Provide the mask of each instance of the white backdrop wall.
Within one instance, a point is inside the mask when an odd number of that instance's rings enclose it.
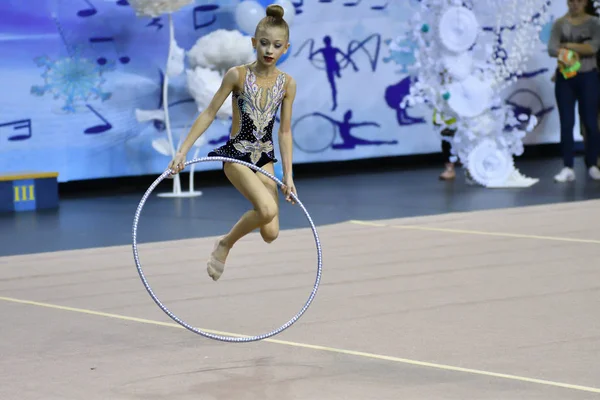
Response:
[[[0,4],[0,50],[3,60],[0,73],[0,172],[40,170],[60,172],[59,181],[160,173],[166,168],[170,158],[155,151],[151,141],[165,135],[164,125],[158,121],[137,122],[135,109],[153,110],[161,107],[161,86],[167,59],[169,40],[166,18],[138,18],[125,0],[3,0]],[[279,67],[297,79],[298,91],[294,111],[293,129],[295,138],[294,158],[296,163],[316,162],[438,152],[441,144],[431,128],[431,113],[426,107],[403,110],[399,105],[409,89],[413,44],[402,39],[417,0],[295,0],[296,14],[292,25],[291,48]],[[550,30],[549,24],[540,34],[540,45],[525,69],[527,74],[505,93],[505,98],[523,110],[538,115],[541,124],[526,139],[526,144],[558,142],[559,127],[551,79],[555,63],[545,52]],[[235,0],[214,2],[198,0],[174,14],[176,41],[188,51],[200,37],[217,29],[237,29],[234,17]],[[198,110],[187,88],[184,74],[171,81],[168,104],[175,138],[186,134]],[[209,140],[200,150],[200,157],[220,144],[229,131],[229,123],[216,121],[206,134]],[[566,12],[566,1],[562,0],[552,5],[553,20]],[[220,163],[202,163],[197,169],[219,169]]]

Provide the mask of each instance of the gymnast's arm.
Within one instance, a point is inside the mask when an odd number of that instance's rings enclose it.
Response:
[[[178,152],[180,154],[186,155],[196,141],[208,128],[215,118],[219,109],[234,89],[239,79],[239,72],[235,66],[227,71],[219,88],[213,97],[210,103],[206,109],[202,111],[192,126],[186,138]]]
[[[284,176],[285,181],[292,180],[292,162],[293,146],[291,125],[292,109],[296,94],[296,81],[291,77],[289,77],[285,96],[282,102],[280,125],[278,136]]]

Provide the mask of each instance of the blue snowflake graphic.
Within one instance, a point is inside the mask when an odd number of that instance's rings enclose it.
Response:
[[[102,91],[101,87],[105,81],[103,77],[103,72],[114,69],[114,63],[108,63],[101,65],[83,57],[78,52],[69,57],[57,60],[53,60],[46,56],[37,57],[34,60],[39,67],[44,67],[45,70],[42,76],[45,82],[43,86],[35,85],[31,87],[31,95],[41,96],[52,92],[54,99],[63,98],[65,102],[61,110],[71,113],[75,113],[75,104],[80,101],[87,102],[90,98],[99,99],[104,102],[111,97],[111,93]]]
[[[417,47],[416,43],[406,39],[399,38],[394,40],[390,39],[386,40],[385,43],[389,48],[389,56],[384,58],[382,62],[387,63],[392,62],[403,67],[396,73],[408,73],[408,67],[414,65],[416,61],[414,53]]]
[[[551,16],[550,20],[543,26],[541,31],[539,33],[539,37],[541,42],[545,45],[547,45],[550,39],[552,26],[554,22],[554,16]]]

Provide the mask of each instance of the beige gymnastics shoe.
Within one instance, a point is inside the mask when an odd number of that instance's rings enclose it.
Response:
[[[213,250],[209,259],[207,263],[207,271],[209,276],[216,282],[224,272],[225,264],[224,262],[219,260],[215,257],[215,253],[219,246],[220,239],[218,239],[215,244]]]

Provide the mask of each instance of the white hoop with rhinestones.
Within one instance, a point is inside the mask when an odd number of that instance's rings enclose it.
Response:
[[[318,260],[317,263],[317,272],[314,286],[307,301],[299,312],[290,320],[280,327],[268,333],[255,336],[241,336],[237,337],[219,335],[206,332],[191,326],[179,318],[164,306],[153,292],[144,275],[139,258],[137,246],[137,231],[140,215],[144,205],[150,195],[159,183],[166,178],[172,175],[172,171],[167,170],[154,181],[143,196],[138,206],[134,217],[133,230],[133,253],[136,266],[139,275],[148,293],[159,307],[172,319],[185,328],[204,337],[225,342],[249,342],[262,340],[273,336],[280,333],[291,326],[294,323],[304,314],[314,299],[320,283],[322,270],[322,256],[321,245],[316,228],[308,212],[302,203],[294,193],[290,193],[294,200],[304,212],[308,220],[312,230],[316,244]],[[196,163],[201,162],[219,161],[237,163],[248,167],[263,174],[273,180],[281,187],[285,186],[280,180],[266,171],[254,165],[240,160],[223,157],[204,157],[185,162],[185,166]]]

